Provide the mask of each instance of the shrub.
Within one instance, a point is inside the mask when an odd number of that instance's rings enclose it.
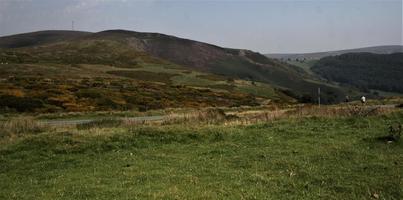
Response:
[[[314,103],[315,101],[313,97],[309,94],[303,94],[302,96],[298,98],[298,101],[301,103]]]
[[[76,93],[77,96],[81,98],[93,98],[91,99],[101,98],[103,96],[100,90],[92,89],[82,89]]]
[[[30,112],[34,111],[39,108],[42,108],[43,106],[43,102],[40,100],[35,98],[25,97],[19,97],[7,95],[3,96],[0,96],[0,108],[9,108],[14,109],[19,112]]]
[[[117,103],[110,99],[105,97],[101,97],[101,98],[96,99],[96,101],[95,101],[98,106],[103,108],[118,109],[122,109],[122,105]]]
[[[1,131],[0,137],[17,135],[28,134],[39,133],[45,131],[48,127],[44,124],[37,121],[31,117],[19,117],[17,118],[10,119],[8,120],[0,123],[0,127]]]

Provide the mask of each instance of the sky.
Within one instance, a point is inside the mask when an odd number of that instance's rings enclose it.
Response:
[[[225,47],[247,49],[265,53],[302,53],[344,49],[382,45],[401,45],[403,40],[402,12],[403,8],[402,0],[262,0],[258,1],[248,0],[165,0],[161,1],[155,0],[0,0],[0,36],[43,30],[71,30],[73,20],[75,30],[94,32],[113,29],[123,29],[144,32],[157,32],[214,44]]]

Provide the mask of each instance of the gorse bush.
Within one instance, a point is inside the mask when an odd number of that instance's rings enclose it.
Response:
[[[43,102],[40,100],[35,98],[25,97],[19,97],[8,95],[3,95],[5,96],[0,96],[0,108],[4,108],[13,109],[19,112],[31,112],[43,107]]]
[[[94,99],[103,97],[102,91],[98,89],[82,89],[80,90],[76,93],[77,97],[84,98],[92,98]]]
[[[356,106],[348,106],[346,110],[345,111],[347,116],[359,116],[363,117],[372,115],[376,115],[382,113],[382,109],[378,107],[374,107]]]
[[[320,106],[322,107],[314,106],[309,106],[299,107],[295,110],[291,110],[288,112],[288,116],[297,117],[309,117],[313,116],[320,117],[362,117],[375,116],[389,113],[394,111],[393,108],[370,106],[348,105],[345,106],[336,106],[338,107],[330,106]]]
[[[0,111],[12,113],[15,112],[31,112],[42,113],[58,111],[67,112],[87,111],[134,110],[145,111],[169,108],[175,108],[184,107],[193,108],[250,105],[248,106],[258,105],[258,100],[252,96],[236,91],[230,93],[223,91],[212,91],[208,89],[195,88],[186,86],[180,87],[172,85],[157,83],[149,81],[140,81],[132,79],[127,79],[123,80],[118,77],[109,78],[101,77],[80,79],[82,78],[68,78],[68,79],[57,77],[53,78],[35,77],[25,77],[17,73],[17,77],[7,79],[7,85],[4,81],[0,83]],[[56,72],[36,69],[47,77]],[[58,76],[65,73],[59,69]],[[14,88],[12,89],[8,88],[11,84]],[[68,74],[73,77],[76,75]]]

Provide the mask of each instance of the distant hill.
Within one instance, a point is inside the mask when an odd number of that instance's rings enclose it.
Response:
[[[69,40],[90,34],[89,32],[73,31],[60,30],[60,31],[53,30],[51,31],[42,31],[27,33],[13,35],[0,37],[0,48],[17,48],[24,47],[37,46],[56,42]]]
[[[296,59],[301,60],[314,60],[329,56],[334,56],[343,54],[348,53],[354,53],[363,52],[379,54],[389,54],[394,53],[403,52],[403,46],[399,45],[390,45],[386,46],[379,46],[360,48],[335,51],[321,52],[310,53],[282,54],[265,54],[266,57],[284,60],[293,60],[295,61]]]
[[[353,86],[363,91],[367,91],[371,89],[393,92],[403,93],[403,53],[384,54],[362,53],[349,53],[341,55],[325,57],[316,62],[311,68],[312,71],[329,80],[343,84]]]
[[[101,105],[105,106],[111,104],[120,109],[127,108],[127,101],[133,102],[133,106],[143,105],[145,101],[153,104],[145,106],[154,108],[187,105],[199,106],[204,105],[255,105],[257,101],[252,98],[265,98],[279,102],[289,102],[290,96],[305,102],[314,101],[318,86],[322,91],[322,103],[339,102],[344,94],[341,88],[330,86],[317,81],[309,80],[309,75],[299,68],[289,64],[268,58],[261,54],[248,50],[224,48],[210,44],[158,33],[146,33],[122,30],[109,30],[95,33],[64,31],[48,31],[20,34],[12,36],[0,37],[0,62],[4,64],[0,68],[3,78],[6,82],[15,81],[15,84],[21,84],[20,77],[58,80],[62,85],[78,81],[80,84],[76,85],[63,95],[70,93],[70,97],[58,97],[57,106],[65,105],[59,102],[63,99],[73,105],[77,104],[95,107]],[[124,86],[125,79],[129,84],[133,80],[149,83],[149,85],[164,84],[160,91],[157,86],[150,90],[134,92],[127,91],[128,86]],[[103,85],[100,89],[84,95],[76,94],[88,85]],[[17,94],[35,94],[32,90],[25,88]],[[39,101],[47,103],[55,101],[46,99],[46,95],[42,95]],[[128,95],[138,95],[139,100],[128,100]],[[51,85],[41,86],[32,86],[28,88],[44,87],[46,92]],[[101,102],[96,103],[99,95],[106,98]],[[90,79],[85,84],[81,85],[83,79]],[[114,82],[119,85],[111,87]],[[89,102],[88,98],[96,98]],[[17,80],[12,76],[18,75]],[[105,78],[112,78],[106,82]],[[115,91],[119,87],[124,89]],[[189,103],[190,98],[195,101]],[[215,104],[213,98],[217,98]],[[42,79],[40,82],[47,83]],[[109,86],[113,92],[109,91]]]

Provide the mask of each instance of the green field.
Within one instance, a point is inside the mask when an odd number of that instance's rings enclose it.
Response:
[[[403,146],[401,141],[389,142],[379,138],[389,134],[388,125],[403,122],[403,112],[398,110],[394,112],[364,117],[298,117],[294,114],[284,118],[266,120],[247,123],[227,123],[228,121],[189,122],[154,125],[117,125],[112,123],[101,128],[79,127],[40,127],[17,131],[1,129],[0,148],[0,199],[373,199],[402,199],[403,195]]]

